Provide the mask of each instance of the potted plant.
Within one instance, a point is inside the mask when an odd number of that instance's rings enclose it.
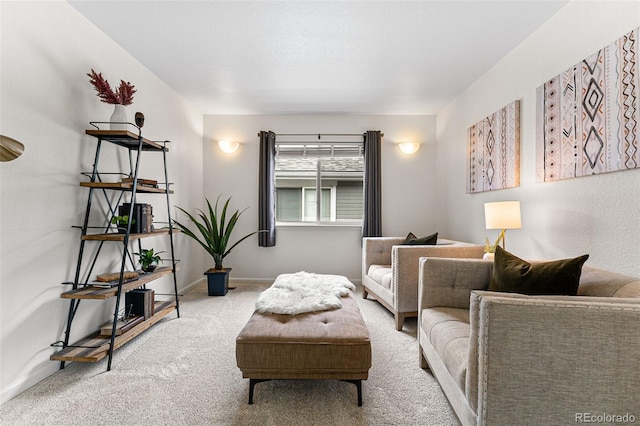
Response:
[[[110,119],[110,130],[126,130],[128,119],[126,113],[125,106],[131,105],[133,101],[133,97],[136,92],[135,86],[129,82],[121,80],[119,86],[114,90],[106,79],[100,73],[96,73],[92,68],[90,73],[86,74],[90,78],[90,82],[102,102],[114,105],[114,111]]]
[[[143,271],[148,273],[154,271],[158,264],[162,262],[162,258],[158,255],[164,252],[162,251],[158,252],[154,252],[154,249],[142,249],[140,253],[133,253],[138,256],[138,260],[141,266]]]
[[[121,216],[114,216],[111,221],[111,223],[116,225],[119,233],[126,233],[127,229],[127,225],[129,220],[129,216],[128,215],[125,215]],[[133,218],[131,224],[132,222],[132,226],[135,222],[135,218]]]
[[[231,196],[227,199],[220,213],[218,211],[218,204],[220,197],[218,195],[214,208],[210,204],[209,200],[205,198],[207,206],[207,212],[197,209],[198,217],[195,217],[182,208],[178,207],[197,228],[196,232],[191,231],[186,225],[174,220],[174,222],[182,232],[196,241],[213,257],[215,267],[206,271],[208,286],[208,295],[213,296],[226,295],[228,288],[228,279],[231,268],[223,268],[223,259],[241,242],[260,231],[252,232],[244,236],[234,243],[230,245],[230,237],[239,218],[246,209],[240,211],[236,210],[227,221],[227,211]]]

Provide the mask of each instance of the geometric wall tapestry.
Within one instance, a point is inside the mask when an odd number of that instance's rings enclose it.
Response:
[[[520,101],[516,100],[503,108],[468,128],[468,156],[467,193],[476,193],[514,187],[520,186]]]
[[[640,77],[638,27],[629,33],[548,81],[537,89],[536,104],[537,113],[536,134],[536,180],[549,181],[640,168]]]

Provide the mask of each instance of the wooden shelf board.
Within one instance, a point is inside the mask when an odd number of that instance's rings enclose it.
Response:
[[[125,235],[124,233],[105,233],[101,234],[88,234],[82,236],[82,240],[101,241],[124,241]],[[169,228],[160,228],[148,233],[131,233],[129,236],[129,240],[133,240],[142,238],[146,238],[161,235],[165,235],[169,234]],[[178,229],[173,227],[173,233],[178,233],[181,231]]]
[[[130,149],[137,149],[139,142],[138,135],[127,130],[109,130],[87,129],[86,134]],[[143,142],[142,146],[142,150],[147,151],[160,151],[164,150],[168,152],[168,148],[163,147],[161,144],[146,138],[142,138]]]
[[[102,189],[111,189],[116,190],[131,191],[133,186],[131,183],[115,182],[110,183],[100,182],[81,182],[79,186],[86,187]],[[137,193],[157,193],[166,194],[166,189],[162,188],[155,188],[147,186],[141,185],[137,185]],[[169,190],[170,195],[174,193],[173,190]]]
[[[118,286],[110,287],[86,286],[78,289],[65,292],[61,294],[61,298],[68,299],[93,299],[104,300],[116,296],[118,290]],[[122,291],[125,292],[136,288],[170,274],[174,271],[169,267],[158,267],[154,272],[146,274],[140,275],[137,280],[127,282],[122,285]],[[176,265],[176,271],[179,269]]]
[[[110,336],[100,336],[99,329],[96,333],[81,340],[74,345],[63,349],[50,356],[50,360],[54,361],[91,362],[96,362],[101,360],[107,356],[109,352],[110,342]],[[159,321],[175,309],[175,302],[171,301],[159,301],[155,303],[155,314],[150,318],[135,326],[120,336],[116,336],[114,343],[114,350],[119,348],[150,327]]]

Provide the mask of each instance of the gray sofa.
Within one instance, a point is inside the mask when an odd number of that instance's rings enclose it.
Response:
[[[418,335],[421,367],[429,368],[440,384],[462,425],[559,425],[581,423],[599,419],[607,423],[623,423],[623,416],[640,418],[640,279],[583,266],[577,296],[530,296],[486,291],[494,263],[482,260],[422,258],[419,269],[419,302]]]
[[[401,331],[406,317],[416,317],[418,301],[418,270],[420,257],[475,258],[482,258],[485,247],[463,242],[438,238],[437,245],[401,245],[406,239],[401,237],[368,237],[363,239],[362,270],[363,298],[367,298],[370,293],[374,297],[394,315],[396,329]]]

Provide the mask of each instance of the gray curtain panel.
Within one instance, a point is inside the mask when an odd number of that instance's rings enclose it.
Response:
[[[276,225],[275,202],[275,166],[276,144],[276,136],[274,132],[270,131],[260,131],[259,137],[260,141],[259,166],[259,230],[267,230],[258,234],[259,247],[272,247],[276,245]]]
[[[364,135],[364,208],[362,237],[375,237],[382,236],[381,197],[381,141],[382,137],[380,131],[367,131]]]

